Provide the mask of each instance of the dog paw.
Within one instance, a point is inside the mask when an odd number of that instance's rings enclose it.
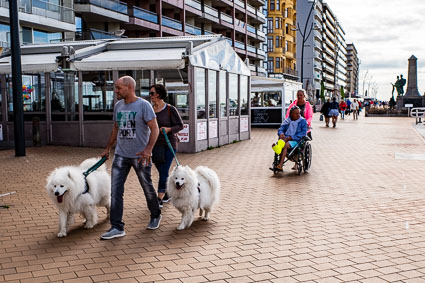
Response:
[[[204,221],[208,221],[209,219],[209,217],[202,217],[203,222]]]
[[[90,229],[94,227],[95,225],[92,223],[86,222],[84,226],[85,229]]]
[[[66,232],[59,232],[57,235],[58,239],[59,238],[67,236],[67,233]]]
[[[184,225],[180,225],[177,227],[177,230],[181,231],[179,230],[184,230],[185,228],[185,226]]]

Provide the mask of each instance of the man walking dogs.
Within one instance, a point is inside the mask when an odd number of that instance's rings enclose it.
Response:
[[[151,175],[151,157],[152,149],[157,139],[159,132],[155,114],[150,103],[135,95],[136,82],[131,76],[125,76],[118,79],[115,84],[115,90],[119,100],[116,104],[114,110],[114,126],[106,148],[102,154],[108,158],[112,146],[116,143],[115,155],[113,160],[111,172],[111,205],[110,220],[112,227],[105,233],[101,235],[101,239],[106,240],[125,236],[123,217],[123,204],[124,184],[131,168],[134,168],[145,195],[148,207],[150,211],[150,221],[146,229],[158,229],[161,219],[161,213],[155,189],[152,184]]]

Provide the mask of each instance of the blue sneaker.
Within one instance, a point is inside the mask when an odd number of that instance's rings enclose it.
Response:
[[[113,227],[112,228],[108,230],[108,231],[101,235],[101,239],[106,240],[107,240],[120,237],[124,237],[125,236],[125,232],[123,229],[122,231],[117,229],[118,228]]]
[[[162,215],[158,216],[160,217],[155,218],[151,218],[151,219],[147,227],[147,229],[152,230],[159,228],[160,223],[162,218]]]

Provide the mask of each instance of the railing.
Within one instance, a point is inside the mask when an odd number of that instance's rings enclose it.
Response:
[[[205,13],[217,18],[219,17],[219,13],[218,10],[214,9],[214,8],[209,6],[205,4],[204,5],[204,11]]]
[[[233,24],[233,18],[227,15],[226,13],[220,12],[220,16],[221,20],[222,20],[228,23]]]
[[[256,34],[256,30],[255,27],[251,26],[252,25],[247,24],[247,31],[251,32],[252,33]]]
[[[266,36],[266,34],[260,30],[257,29],[257,36],[259,36],[265,38]]]
[[[256,9],[252,6],[249,4],[247,4],[247,10],[255,15],[256,13]]]
[[[260,10],[256,10],[256,13],[257,17],[258,17],[264,20],[265,22],[266,18],[266,17]]]
[[[236,41],[235,39],[235,46],[233,47],[238,48],[244,50],[245,50],[245,44],[239,41]]]
[[[202,30],[199,28],[195,26],[188,24],[186,24],[185,27],[186,32],[193,35],[202,35]]]
[[[133,16],[140,19],[148,21],[154,23],[158,24],[158,18],[157,14],[147,10],[134,6],[133,7]]]
[[[207,30],[204,30],[204,35],[213,35],[216,34],[212,32]]]
[[[195,0],[186,0],[185,2],[187,5],[192,7],[198,10],[201,10],[201,3],[199,1]]]
[[[284,73],[289,74],[296,76],[297,76],[298,72],[295,70],[291,68],[285,67],[284,69]]]
[[[256,53],[256,47],[249,45],[247,45],[247,51],[254,53]]]
[[[257,54],[261,56],[265,56],[264,57],[266,56],[266,52],[263,50],[259,48],[257,48]]]
[[[127,4],[123,2],[116,0],[74,0],[75,5],[76,4],[90,4],[104,8],[113,11],[124,14],[128,15],[128,11]]]
[[[34,1],[26,0],[19,0],[18,5],[18,11],[25,13],[33,14],[69,23],[73,23],[75,22],[74,18],[75,14],[72,8],[62,6],[52,3],[47,2],[42,0],[32,0]],[[0,7],[9,8],[9,0],[0,0]]]
[[[239,6],[243,8],[245,8],[245,6],[243,2],[239,0],[234,0],[234,3]]]
[[[182,24],[181,22],[171,18],[164,16],[162,16],[162,25],[168,27],[181,31],[182,29]]]
[[[75,39],[78,40],[88,40],[105,39],[124,38],[126,38],[126,36],[119,36],[113,33],[108,32],[91,28],[90,31],[83,32],[79,31],[78,30],[75,34]]]

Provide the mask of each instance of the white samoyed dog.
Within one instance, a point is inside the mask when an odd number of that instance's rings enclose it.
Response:
[[[221,188],[219,179],[216,173],[211,169],[204,166],[200,166],[193,170],[188,166],[176,166],[173,170],[167,181],[167,191],[168,195],[171,199],[172,204],[182,213],[182,219],[180,224],[177,228],[177,230],[182,230],[191,226],[194,219],[195,210],[200,209],[200,216],[205,220],[209,220],[209,215],[215,203],[218,202]]]
[[[104,164],[95,171],[88,175],[87,182],[89,186],[89,190],[85,194],[85,182],[83,173],[97,162],[100,159],[92,158],[84,161],[78,166],[66,166],[57,168],[48,176],[46,188],[49,196],[59,209],[59,231],[57,235],[59,237],[67,236],[68,227],[74,222],[74,213],[81,213],[85,219],[85,223],[84,228],[89,229],[93,227],[97,222],[98,218],[96,210],[96,206],[104,206],[107,210],[107,214],[109,219],[111,192],[111,177],[107,172]]]

